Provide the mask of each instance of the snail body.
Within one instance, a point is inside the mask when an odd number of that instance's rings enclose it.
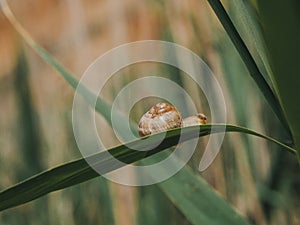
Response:
[[[197,115],[190,116],[184,119],[183,120],[183,127],[193,126],[196,125],[201,125],[206,124],[207,117],[203,114],[202,113],[198,113]]]
[[[149,109],[141,118],[139,122],[138,128],[139,134],[141,137],[156,133],[165,131],[176,128],[197,125],[206,124],[206,119],[207,119],[205,115],[200,113],[199,114],[182,119],[181,113],[177,109],[177,108],[167,103],[158,103]]]

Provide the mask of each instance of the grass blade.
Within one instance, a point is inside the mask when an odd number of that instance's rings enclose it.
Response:
[[[159,185],[165,193],[193,224],[212,224],[208,221],[215,221],[215,215],[218,215],[218,222],[238,217],[239,217],[232,207],[222,199],[207,185],[196,175],[184,169],[179,176],[174,177],[167,183]],[[99,176],[87,163],[84,159],[78,159],[41,173],[1,192],[0,193],[0,211],[34,200],[46,194],[72,186]],[[102,114],[110,124],[110,105],[96,96],[83,86],[78,86],[78,80],[62,66],[46,51],[33,41],[29,34],[23,29],[15,18],[7,5],[6,1],[3,1],[2,9],[13,25],[23,37],[28,44],[74,88],[78,88],[79,92],[85,97],[88,102],[92,103],[96,101],[96,110]],[[181,129],[168,131],[166,138],[157,148],[147,152],[135,151],[125,146],[132,146],[146,147],[145,143],[141,146],[141,141],[139,140],[110,149],[111,156],[109,157],[101,153],[89,157],[94,161],[94,165],[104,173],[117,169],[119,167],[112,163],[112,159],[116,158],[129,164],[154,154],[174,145],[177,144]],[[201,127],[200,136],[205,136],[223,129],[226,126],[226,132],[242,132],[265,138],[278,144],[291,153],[295,153],[295,150],[273,139],[244,128],[228,125],[213,125],[205,125]],[[183,128],[183,130],[186,140],[198,137],[198,127]],[[187,195],[181,196],[182,191],[189,193],[193,193],[196,197],[207,199],[203,201],[196,201]],[[248,224],[241,217],[236,220],[228,220],[233,224]],[[188,183],[186,187],[181,187],[183,182],[189,182],[184,180],[184,175],[194,180]],[[190,202],[191,207],[186,208],[180,203],[185,201],[184,206]],[[159,134],[153,136],[158,138]],[[172,184],[175,184],[170,191]],[[213,201],[215,203],[209,204]]]
[[[255,16],[255,12],[248,2],[238,0],[234,0],[232,3],[234,7],[235,14],[237,17],[236,22],[240,24],[240,28],[242,33],[247,34],[244,39],[246,43],[252,44],[254,46],[250,50],[251,55],[257,55],[257,59],[261,62],[263,67],[262,70],[265,70],[265,77],[270,85],[272,89],[278,93],[278,91],[274,85],[272,78],[273,73],[266,52],[266,45],[264,41],[263,37],[261,33],[261,29]]]
[[[300,116],[299,101],[300,69],[299,58],[300,46],[299,42],[300,28],[299,1],[291,1],[293,0],[281,1],[257,1],[259,8],[259,16],[260,16],[264,32],[264,36],[269,52],[270,59],[272,63],[274,74],[274,80],[278,89],[280,99],[287,116],[297,148],[300,155]],[[300,162],[300,156],[299,158],[299,164]]]
[[[286,131],[292,139],[291,132],[287,121],[279,101],[258,68],[255,61],[249,51],[246,45],[242,39],[230,18],[222,4],[219,0],[208,0],[208,1],[218,18],[231,40],[236,48],[247,68],[251,77],[253,78],[260,90],[278,118],[281,122]]]
[[[44,49],[38,44],[34,41],[30,35],[22,26],[15,17],[13,13],[10,9],[6,1],[7,0],[3,0],[2,9],[4,13],[14,27],[27,43],[45,62],[58,72],[58,74],[62,76],[70,85],[74,89],[80,93],[85,99],[88,102],[93,106],[95,102],[95,110],[101,114],[111,126],[111,105],[104,100],[98,97],[78,81],[73,74],[69,71],[63,66]],[[128,121],[127,120],[122,113],[117,113],[118,117],[121,118],[120,123],[125,123],[121,126],[127,126],[124,121]],[[136,127],[132,121],[129,123],[134,134],[138,136],[138,133]]]
[[[108,150],[111,156],[107,158],[107,154],[99,153],[91,156],[86,160],[93,161],[93,166],[101,171],[103,174],[114,170],[118,168],[118,165],[112,163],[114,158],[129,164],[150,156],[161,151],[177,144],[182,130],[182,141],[190,140],[199,136],[204,136],[222,131],[223,128],[226,127],[226,132],[240,132],[264,138],[279,145],[291,153],[295,154],[297,151],[284,144],[267,136],[258,133],[249,129],[231,125],[220,125],[200,125],[201,130],[198,133],[199,127],[197,126],[171,130],[167,132],[164,141],[154,149],[149,151],[137,151],[132,149],[140,149],[147,148],[148,144],[160,143],[161,134],[155,134],[151,140],[143,137],[143,142],[139,140],[134,141],[125,145],[121,145]],[[99,176],[88,164],[85,159],[78,159],[41,173],[1,192],[0,193],[0,211],[6,209],[28,202],[54,191],[69,187]]]
[[[185,167],[171,178],[166,181],[159,183],[158,185],[165,194],[182,212],[189,220],[193,225],[209,224],[238,225],[251,224],[243,218],[240,214],[208,184],[200,176],[196,174],[188,167]]]

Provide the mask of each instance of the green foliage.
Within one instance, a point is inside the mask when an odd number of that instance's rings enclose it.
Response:
[[[163,133],[152,135],[152,138],[145,137],[127,144],[118,146],[109,150],[110,155],[109,157],[105,151],[91,156],[85,159],[79,159],[62,165],[44,172],[26,180],[19,184],[1,192],[0,195],[0,210],[2,210],[28,202],[51,192],[75,185],[99,176],[99,174],[92,169],[87,162],[92,162],[93,167],[95,168],[103,174],[119,168],[119,164],[113,163],[115,158],[125,163],[129,164],[150,156],[170,147],[177,144],[181,134],[182,138],[181,141],[189,140],[194,138],[208,135],[214,133],[222,132],[224,127],[225,126],[227,132],[242,132],[264,138],[278,144],[295,155],[295,150],[271,138],[255,132],[248,129],[231,125],[218,125],[200,125],[200,133],[198,126],[174,129],[167,132],[163,142],[160,144]],[[158,146],[152,150],[144,151],[132,150],[135,149],[145,149],[153,144]],[[195,205],[201,208],[207,207],[202,201],[200,201]],[[173,199],[182,198],[175,193],[174,194],[169,193]],[[201,182],[197,185],[201,187],[198,191],[201,193],[204,189]],[[195,182],[192,178],[191,182]],[[195,183],[191,187],[195,187]]]
[[[271,88],[260,71],[255,61],[249,51],[247,47],[234,25],[230,18],[226,12],[220,0],[208,0],[208,1],[219,19],[225,30],[229,36],[235,46],[246,66],[249,71],[249,75],[253,78],[260,90],[272,108],[274,112],[286,130],[287,133],[290,134],[290,129],[287,122],[284,114],[279,102],[278,98],[272,90]]]
[[[258,1],[259,10],[259,14],[262,19],[263,33],[265,38],[274,72],[273,76],[280,98],[280,102],[286,114],[298,151],[300,151],[300,109],[298,95],[299,97],[300,73],[299,55],[300,49],[299,39],[300,31],[300,17],[299,13],[300,7],[299,1],[293,0],[281,1],[275,0],[277,1]]]
[[[291,132],[298,148],[300,143],[299,110],[296,97],[300,80],[298,75],[300,70],[297,60],[297,54],[300,50],[296,37],[300,35],[299,26],[299,19],[295,10],[294,1],[290,1],[286,4],[281,5],[259,3],[266,30],[265,36],[274,65],[274,74],[275,86],[271,88],[259,69],[254,59],[219,0],[208,0],[223,26],[237,49],[249,72],[267,101],[281,122],[289,135]],[[250,224],[232,206],[217,193],[200,177],[186,166],[177,174],[168,180],[157,185],[165,195],[186,218],[191,224]],[[180,136],[185,137],[180,141],[184,141],[220,132],[225,128],[226,132],[236,132],[248,134],[260,137],[275,143],[288,152],[297,155],[297,150],[279,141],[246,128],[237,126],[221,124],[200,125],[200,133],[198,126],[172,130],[168,131],[162,143],[150,151],[137,151],[131,149],[145,149],[151,144],[160,143],[161,134],[152,135],[151,140],[146,137],[132,142],[109,149],[110,156],[102,152],[89,156],[87,160],[93,162],[93,166],[100,170],[103,174],[118,169],[119,165],[112,163],[115,158],[128,164],[147,158],[150,163],[156,153],[162,152],[162,156],[167,153],[162,151],[177,144]],[[90,166],[84,158],[64,164],[31,177],[24,181],[0,192],[0,211],[31,201],[49,193],[78,184],[99,176]],[[111,107],[109,103],[96,96],[85,87],[79,84],[78,80],[47,52],[36,43],[32,39],[14,18],[8,7],[4,4],[3,9],[5,14],[27,43],[51,66],[75,89],[93,106],[95,102],[95,108],[106,120],[110,124]],[[257,33],[253,32],[252,36],[258,46],[258,52],[269,76],[272,76],[265,54]],[[275,26],[272,20],[272,13],[278,14],[282,8],[285,15],[284,19],[279,18]],[[294,33],[290,33],[285,26],[291,20]],[[285,37],[286,39],[282,46],[281,33],[288,33]],[[268,12],[269,5],[273,5],[272,12]],[[245,10],[242,4],[237,3],[239,8]],[[136,126],[132,123],[132,130],[136,132]],[[289,80],[283,75],[289,73]],[[102,187],[107,190],[106,182]],[[121,112],[118,117],[123,118]],[[291,10],[294,14],[288,15]]]

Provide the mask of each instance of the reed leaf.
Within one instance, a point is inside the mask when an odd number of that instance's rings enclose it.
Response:
[[[237,50],[249,72],[249,74],[253,79],[264,96],[266,100],[271,107],[275,114],[281,122],[287,133],[292,140],[290,128],[278,98],[273,91],[263,76],[258,67],[254,59],[250,53],[245,43],[238,32],[229,16],[226,11],[220,0],[208,0],[208,1],[218,18]]]
[[[264,138],[279,145],[284,149],[294,154],[297,152],[288,146],[274,139],[245,128],[232,125],[226,125],[216,124],[214,125],[200,125],[200,133],[198,126],[174,129],[167,132],[163,141],[161,142],[162,133],[159,133],[152,136],[151,140],[146,137],[140,139],[132,142],[109,149],[110,156],[102,152],[92,155],[85,159],[83,158],[70,162],[64,164],[36,175],[1,192],[0,193],[0,211],[31,201],[51,192],[66,188],[72,186],[99,176],[99,174],[93,170],[87,162],[93,162],[93,168],[97,168],[97,171],[103,174],[110,172],[119,168],[119,164],[113,163],[115,158],[127,164],[129,164],[145,158],[177,144],[180,136],[182,134],[181,142],[195,138],[208,135],[212,133],[222,132],[225,126],[226,132],[240,132]],[[156,148],[148,151],[138,151],[132,149],[147,149],[147,147],[160,143]],[[199,200],[199,208],[202,204]],[[172,197],[176,199],[176,195]]]

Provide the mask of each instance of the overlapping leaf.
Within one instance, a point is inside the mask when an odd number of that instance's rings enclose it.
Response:
[[[158,185],[169,198],[183,213],[190,222],[194,224],[248,224],[248,222],[244,219],[221,197],[213,191],[211,187],[204,182],[199,176],[191,172],[188,168],[184,168],[181,172],[169,180]],[[33,200],[51,192],[75,185],[93,178],[99,176],[90,166],[85,159],[78,159],[41,173],[1,192],[0,193],[0,210],[4,210]],[[109,150],[110,156],[104,153],[100,153],[90,156],[88,160],[93,162],[93,166],[103,173],[105,173],[118,169],[119,165],[113,163],[113,159],[115,158],[126,163],[132,163],[161,151],[177,144],[181,132],[183,136],[182,141],[188,140],[200,136],[208,135],[213,132],[220,132],[225,128],[227,132],[241,132],[261,137],[276,143],[280,145],[291,153],[295,153],[294,149],[271,138],[245,128],[229,125],[220,125],[210,125],[205,125],[201,126],[201,133],[197,132],[200,127],[190,127],[168,131],[163,142],[154,149],[145,152],[133,150],[137,147],[141,149],[145,148],[150,144],[160,141],[160,134],[153,135],[151,139],[151,143],[147,143],[147,139],[133,141],[133,142],[118,146]],[[46,51],[33,41],[30,36],[15,19],[5,0],[2,8],[6,16],[9,18],[13,25],[26,41],[43,59],[63,76],[70,85],[86,98],[91,103],[96,102],[96,110],[104,116],[106,120],[110,123],[110,112],[111,108],[109,104],[96,96],[83,86],[78,86],[78,80],[69,72],[64,68]],[[266,92],[267,99],[274,101],[274,110],[282,120],[278,105],[273,95]],[[184,187],[181,183],[185,183]]]

